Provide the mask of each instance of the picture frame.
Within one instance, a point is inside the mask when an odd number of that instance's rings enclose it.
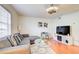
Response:
[[[38,22],[38,26],[41,27],[42,27],[42,22]]]
[[[48,28],[46,27],[48,27],[48,23],[44,23],[44,27]]]

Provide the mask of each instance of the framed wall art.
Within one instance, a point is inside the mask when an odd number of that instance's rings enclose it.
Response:
[[[43,23],[42,25],[42,22],[38,22],[38,26],[41,27],[42,27]]]
[[[46,27],[48,27],[48,23],[44,23],[44,27],[48,28]]]

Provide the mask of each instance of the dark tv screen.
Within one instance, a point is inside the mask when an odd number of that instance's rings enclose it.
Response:
[[[57,26],[56,31],[57,34],[65,35],[69,34],[70,36],[70,26]]]

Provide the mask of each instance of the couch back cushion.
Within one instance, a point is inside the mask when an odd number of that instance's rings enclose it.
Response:
[[[27,38],[29,38],[31,40],[41,39],[40,38],[39,36],[31,36]]]

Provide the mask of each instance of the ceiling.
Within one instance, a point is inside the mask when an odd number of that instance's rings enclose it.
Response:
[[[31,17],[35,17],[48,18],[52,18],[59,15],[73,12],[79,11],[79,4],[56,4],[54,5],[58,7],[57,13],[56,11],[56,14],[49,15],[46,10],[50,5],[48,4],[13,4],[12,7],[16,10],[19,15],[21,15]]]

